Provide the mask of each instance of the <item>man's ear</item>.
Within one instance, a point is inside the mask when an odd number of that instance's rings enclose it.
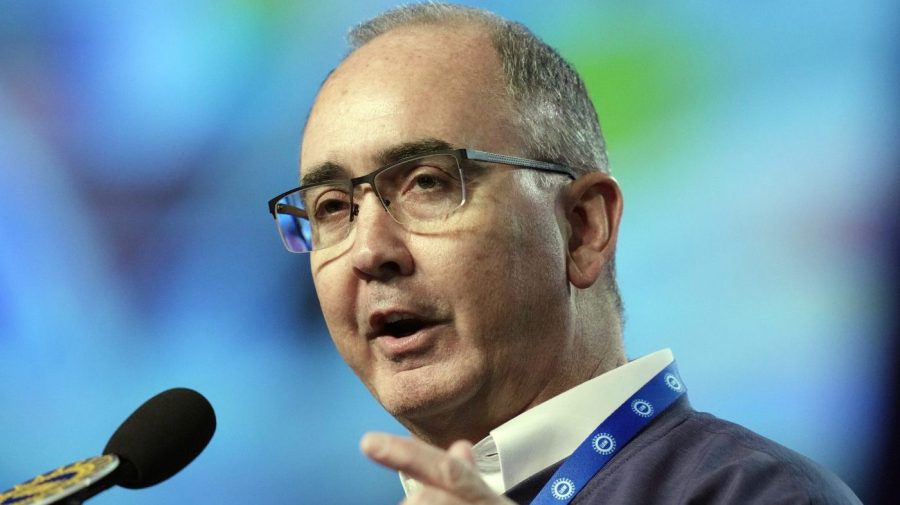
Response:
[[[567,256],[567,273],[569,281],[577,288],[582,289],[588,288],[596,282],[605,265],[613,259],[623,204],[621,191],[615,179],[605,173],[592,172],[581,176],[569,185],[566,201],[566,215],[571,232],[568,243]]]

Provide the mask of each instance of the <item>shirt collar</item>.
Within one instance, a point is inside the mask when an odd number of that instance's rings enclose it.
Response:
[[[594,429],[634,393],[674,360],[670,349],[664,349],[625,364],[562,393],[522,413],[491,431],[489,435],[474,446],[476,468],[487,484],[498,494],[502,494],[534,474],[568,457]],[[400,477],[405,493],[409,494],[420,486],[416,481],[401,473]]]

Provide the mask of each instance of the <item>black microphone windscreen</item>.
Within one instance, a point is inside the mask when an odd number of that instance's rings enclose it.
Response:
[[[189,464],[206,447],[216,428],[215,412],[209,402],[198,392],[184,388],[175,388],[160,393],[147,401],[126,419],[111,437],[104,450],[103,454],[115,454],[120,458],[121,464],[116,476],[117,484],[127,488],[137,489],[152,486],[169,478]]]

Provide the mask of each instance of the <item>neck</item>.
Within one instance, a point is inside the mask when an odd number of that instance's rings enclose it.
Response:
[[[467,440],[474,444],[488,436],[492,430],[520,414],[574,387],[627,363],[620,335],[615,338],[603,338],[599,340],[608,344],[603,347],[596,345],[596,340],[590,340],[594,344],[574,345],[569,355],[577,356],[581,359],[562,360],[551,370],[539,375],[541,380],[526,383],[520,382],[493,395],[477,395],[451,408],[425,416],[413,418],[397,418],[414,437],[440,448],[446,449],[457,440]],[[510,404],[510,398],[524,398],[516,405]],[[533,392],[529,395],[522,394],[523,386]]]

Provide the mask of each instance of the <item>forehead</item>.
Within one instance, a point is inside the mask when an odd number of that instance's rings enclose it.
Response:
[[[332,74],[322,88],[310,113],[301,147],[301,170],[324,163],[333,163],[350,167],[348,171],[356,174],[370,171],[377,154],[396,145],[427,139],[438,139],[456,147],[467,147],[516,154],[519,138],[499,61],[488,35],[475,28],[424,25],[396,29],[371,41],[351,54]]]

